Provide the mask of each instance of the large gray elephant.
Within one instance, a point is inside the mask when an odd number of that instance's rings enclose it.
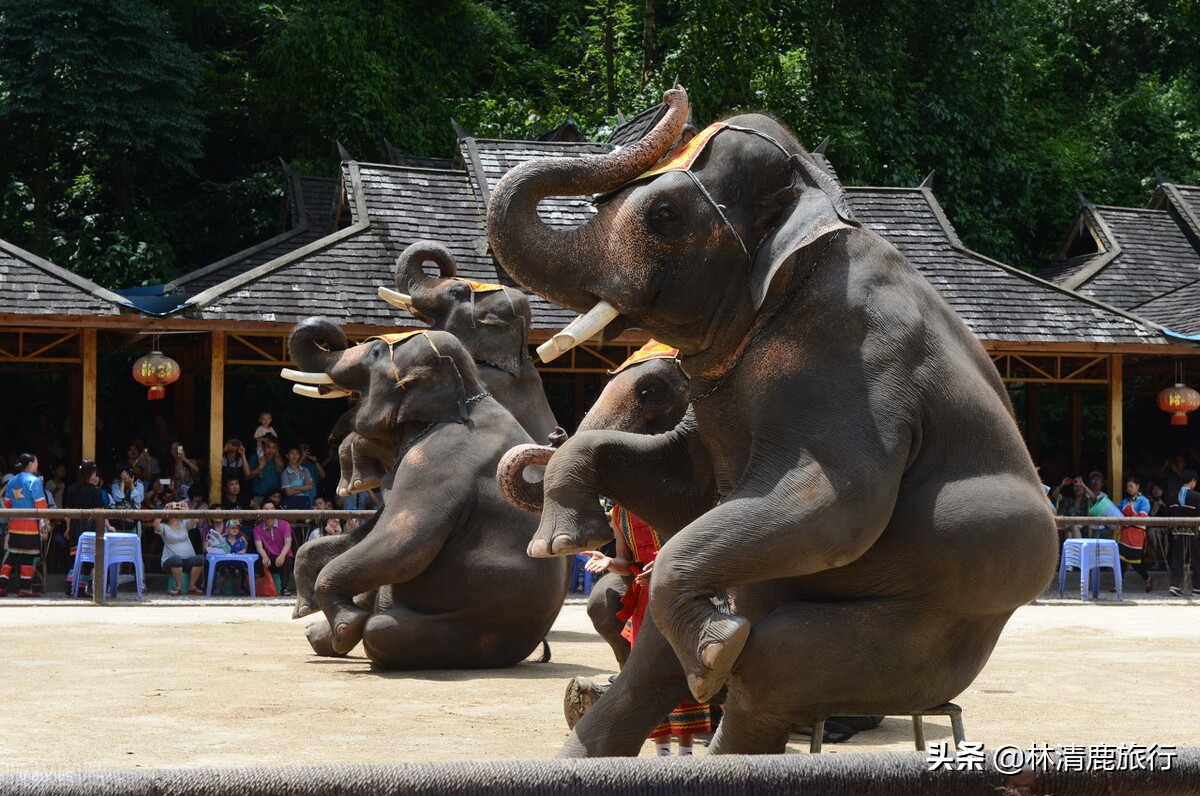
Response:
[[[480,283],[457,276],[457,264],[451,252],[439,243],[423,240],[409,245],[397,259],[394,276],[397,291],[407,294],[410,312],[433,328],[450,332],[461,340],[474,359],[481,378],[491,395],[511,412],[536,442],[547,443],[557,424],[545,395],[541,379],[528,352],[528,336],[533,324],[529,299],[521,290],[496,284]],[[425,262],[434,262],[440,271],[436,278],[423,271]]]
[[[385,335],[351,347],[339,327],[325,318],[310,318],[297,325],[289,341],[290,355],[303,371],[293,377],[357,396],[354,430],[363,440],[396,450],[398,462],[384,481],[384,504],[375,518],[352,536],[330,537],[312,542],[317,558],[328,558],[311,588],[298,595],[297,616],[319,607],[327,619],[326,631],[309,631],[315,649],[344,655],[362,641],[366,653],[375,665],[397,669],[501,667],[523,660],[542,641],[558,613],[565,593],[568,561],[532,560],[521,549],[536,525],[536,517],[511,506],[500,496],[494,479],[498,461],[507,450],[531,440],[509,412],[488,394],[465,347],[453,334],[437,331]],[[361,598],[379,590],[378,603]]]
[[[597,307],[681,350],[693,406],[676,430],[653,437],[606,430],[576,434],[545,469],[545,511],[528,551],[535,556],[566,555],[596,545],[611,536],[596,496],[609,495],[658,529],[682,528],[662,548],[652,577],[650,615],[617,686],[576,727],[564,754],[635,754],[653,724],[687,693],[705,702],[727,687],[726,713],[710,750],[725,753],[782,752],[791,728],[837,714],[887,715],[935,707],[962,692],[984,666],[1010,614],[1042,591],[1055,564],[1056,533],[1039,481],[1014,421],[1003,384],[980,343],[934,289],[895,248],[854,220],[838,187],[779,122],[758,114],[735,116],[702,132],[668,162],[658,163],[687,121],[686,93],[667,92],[668,113],[648,137],[609,156],[531,161],[506,174],[493,192],[487,227],[494,254],[516,281],[579,313]],[[602,195],[597,215],[582,227],[560,231],[541,222],[536,205],[547,195]],[[718,492],[718,505],[689,521],[699,471],[711,466]],[[710,598],[733,587],[738,614],[721,613]]]

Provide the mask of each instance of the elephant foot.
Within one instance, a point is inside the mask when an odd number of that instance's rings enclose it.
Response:
[[[306,629],[306,636],[315,654],[325,657],[344,657],[345,653],[339,652],[334,648],[332,634],[327,621],[322,618],[309,624]]]
[[[305,617],[315,613],[318,609],[314,603],[302,597],[298,596],[296,604],[293,610],[292,619],[297,619]]]
[[[742,616],[715,613],[701,633],[701,641],[698,648],[698,667],[687,670],[687,683],[697,703],[709,703],[721,690],[747,641],[751,627],[750,622]]]
[[[343,607],[338,610],[331,624],[333,628],[333,636],[332,641],[334,650],[341,654],[346,654],[353,650],[362,639],[363,628],[370,615],[368,611],[350,607]]]
[[[568,684],[564,697],[564,713],[569,730],[573,728],[582,717],[600,698],[608,689],[607,685],[600,685],[593,682],[589,678],[579,676],[573,678]]]

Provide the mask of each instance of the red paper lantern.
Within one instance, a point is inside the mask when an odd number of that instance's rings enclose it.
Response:
[[[134,362],[132,370],[134,379],[139,383],[148,387],[147,400],[158,400],[165,397],[165,386],[173,383],[178,380],[181,374],[181,369],[178,363],[159,351],[153,351]]]
[[[1158,396],[1158,405],[1161,410],[1172,415],[1170,421],[1171,425],[1187,425],[1187,413],[1194,411],[1200,407],[1200,393],[1178,381],[1172,386],[1161,391]]]

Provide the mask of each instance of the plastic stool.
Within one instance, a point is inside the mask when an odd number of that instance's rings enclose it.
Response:
[[[122,563],[132,563],[135,571],[135,589],[138,600],[142,600],[145,589],[143,563],[141,555],[140,541],[135,533],[112,532],[105,534],[105,560],[108,573],[106,585],[109,592],[115,597],[117,592],[119,567]],[[83,563],[95,563],[95,532],[82,533],[77,542],[77,554],[71,574],[72,586],[72,596],[77,597]]]
[[[569,590],[573,592],[580,591],[585,595],[589,595],[593,587],[596,578],[595,574],[585,569],[585,564],[592,559],[589,555],[577,553],[574,558]]]
[[[245,565],[247,569],[250,597],[255,599],[256,595],[254,572],[254,562],[260,557],[256,554],[231,554],[207,553],[208,563],[206,596],[211,597],[218,563],[231,562]]]
[[[1122,568],[1119,555],[1119,547],[1115,541],[1103,539],[1066,539],[1063,544],[1062,556],[1059,569],[1059,583],[1058,592],[1060,597],[1064,595],[1067,569],[1077,567],[1080,571],[1080,596],[1082,601],[1086,601],[1090,584],[1093,598],[1099,598],[1099,590],[1100,568],[1105,567],[1113,571],[1118,602],[1123,600]]]
[[[182,575],[182,585],[176,583],[174,576],[168,570],[167,577],[167,589],[168,595],[177,585],[182,594],[186,594],[190,589],[190,572],[185,571]]]
[[[949,716],[951,720],[952,731],[956,748],[965,740],[965,736],[960,707],[954,703],[948,702],[939,706],[908,714],[902,714],[911,716],[913,725],[915,746],[918,751],[926,751],[926,745],[923,722],[923,716]],[[825,722],[823,719],[813,723],[811,730],[812,734],[809,753],[821,753]]]

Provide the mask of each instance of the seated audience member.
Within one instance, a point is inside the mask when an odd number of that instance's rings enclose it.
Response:
[[[113,501],[112,508],[117,509],[138,509],[142,508],[145,496],[145,487],[141,480],[136,478],[133,466],[126,464],[123,465],[111,487],[110,492]],[[114,519],[111,524],[120,531],[135,531],[138,527],[138,521],[130,519]]]
[[[339,495],[338,500],[341,509],[346,510],[368,510],[376,508],[380,503],[373,490],[366,490],[354,494],[343,496]]]
[[[198,587],[206,564],[204,556],[197,554],[189,534],[194,522],[190,519],[171,518],[165,522],[156,517],[153,521],[153,530],[162,537],[163,545],[161,564],[164,572],[168,572],[175,578],[176,588],[168,593],[172,596],[180,595],[183,585],[183,567],[189,568],[191,585],[188,594],[199,595],[205,593]],[[175,501],[165,504],[164,508],[168,510],[180,510],[188,508],[187,501]]]
[[[279,519],[271,513],[277,508],[269,501],[262,506],[265,514],[261,521],[254,527],[254,543],[260,558],[260,564],[280,574],[281,595],[287,596],[291,594],[291,582],[293,567],[293,555],[292,551],[293,539],[291,526],[287,521]]]
[[[312,478],[308,469],[303,466],[300,447],[293,446],[287,450],[286,460],[287,464],[280,477],[281,488],[283,493],[281,507],[287,509],[308,509],[311,504],[309,493],[313,488]]]
[[[236,510],[245,507],[245,500],[242,494],[242,485],[240,480],[235,477],[227,477],[224,483],[220,505],[220,509],[231,509]]]
[[[76,482],[64,490],[63,507],[74,509],[97,509],[106,507],[105,495],[100,487],[100,475],[95,462],[91,460],[84,460],[79,468]],[[95,532],[96,519],[71,519],[68,524],[65,536],[69,546],[69,572],[73,572],[79,537],[85,532]],[[79,595],[90,597],[90,581],[92,566],[91,562],[81,565],[81,573]],[[73,589],[73,583],[68,573],[66,592],[69,596]],[[114,531],[113,525],[105,520],[105,528],[109,531]]]
[[[250,463],[251,484],[253,495],[259,497],[265,497],[280,488],[280,476],[285,466],[284,462],[279,452],[278,439],[272,434],[266,434],[262,439],[262,454],[253,454]]]
[[[328,518],[325,522],[322,528],[313,528],[310,532],[307,541],[312,541],[324,536],[339,535],[343,533],[340,520],[333,518]]]
[[[161,477],[161,469],[158,459],[153,456],[140,439],[135,439],[129,446],[127,450],[127,464],[133,467],[135,478],[145,483],[157,478]]]
[[[306,540],[319,536],[323,526],[323,520],[316,518],[308,520],[305,536]],[[319,511],[324,511],[332,509],[329,503],[324,497],[316,497],[313,502],[312,510]]]
[[[230,519],[225,522],[223,535],[223,540],[229,548],[229,554],[245,554],[248,549],[247,539],[243,536],[241,520],[236,519]],[[229,562],[222,562],[217,564],[216,574],[219,579],[215,590],[222,593],[227,578],[231,577],[235,578],[239,589],[243,593],[248,593],[248,587],[243,579],[246,575],[246,569],[245,565]]]

